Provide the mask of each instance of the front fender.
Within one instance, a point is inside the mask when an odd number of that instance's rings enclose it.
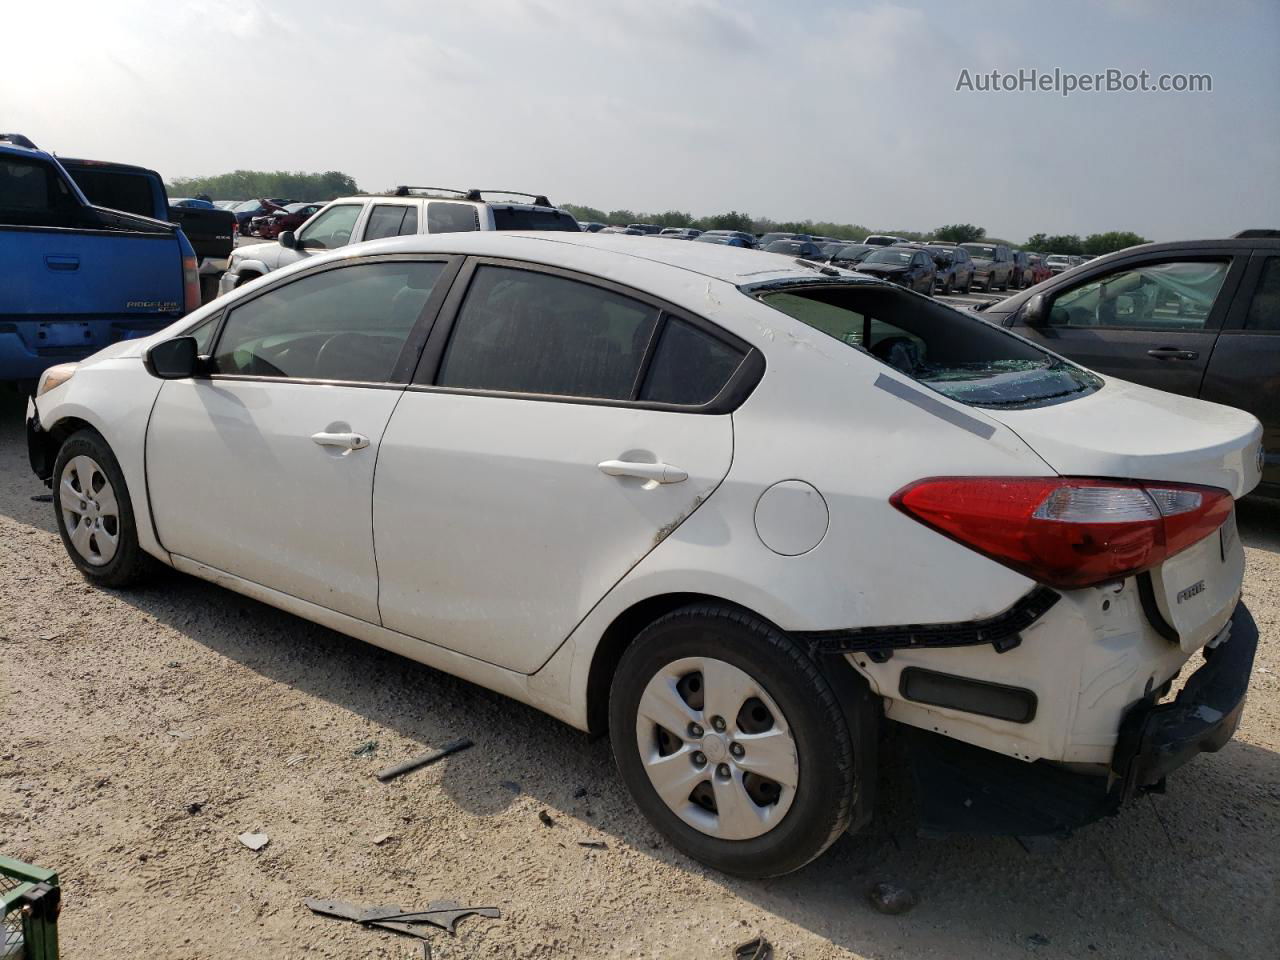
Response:
[[[234,273],[239,277],[247,273],[256,273],[262,276],[267,275],[271,270],[264,261],[253,259],[242,259],[236,262]]]
[[[163,383],[146,372],[140,356],[104,359],[77,370],[73,378],[32,402],[41,428],[48,435],[44,445],[55,457],[58,444],[82,424],[86,424],[102,435],[115,455],[125,479],[134,516],[140,547],[168,564],[169,557],[160,544],[152,521],[147,490],[145,463],[146,429],[152,407]]]

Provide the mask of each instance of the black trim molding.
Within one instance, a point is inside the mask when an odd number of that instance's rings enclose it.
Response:
[[[1038,699],[1035,693],[1029,689],[949,674],[917,667],[907,667],[901,672],[899,692],[906,700],[1024,724],[1032,722],[1036,715]]]
[[[1039,620],[1061,598],[1058,593],[1046,586],[1038,586],[1005,611],[982,620],[947,623],[880,626],[835,630],[797,632],[792,635],[809,644],[813,654],[834,654],[865,653],[878,663],[887,660],[894,649],[939,648],[991,644],[998,653],[1005,653],[1021,644],[1021,632]]]

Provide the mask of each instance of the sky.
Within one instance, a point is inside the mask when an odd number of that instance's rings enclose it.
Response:
[[[371,192],[402,183],[523,190],[594,207],[709,214],[733,209],[778,220],[815,219],[919,231],[964,221],[1018,243],[1034,232],[1085,234],[1123,228],[1157,241],[1227,235],[1245,227],[1280,227],[1280,7],[1278,0],[1103,0],[902,2],[716,0],[61,0],[56,4],[6,3],[4,69],[0,74],[0,129],[25,133],[43,148],[73,156],[143,164],[171,178],[245,169],[342,170]],[[957,92],[960,77],[1018,69],[1210,74],[1212,93]]]

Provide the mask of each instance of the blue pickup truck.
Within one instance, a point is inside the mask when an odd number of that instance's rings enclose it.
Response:
[[[50,365],[82,358],[115,341],[146,335],[168,325],[200,304],[198,265],[194,249],[178,225],[90,204],[58,160],[19,135],[0,134],[0,381],[32,382]]]

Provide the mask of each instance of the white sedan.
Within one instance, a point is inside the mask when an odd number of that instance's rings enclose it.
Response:
[[[46,372],[27,415],[32,467],[53,487],[57,523],[71,558],[91,583],[122,588],[158,561],[535,705],[582,730],[609,731],[619,769],[642,812],[684,852],[726,871],[760,877],[797,869],[871,814],[880,750],[910,745],[926,827],[1062,831],[1118,808],[1195,754],[1226,743],[1239,721],[1258,633],[1240,599],[1244,563],[1232,505],[1259,481],[1261,427],[1250,414],[1097,376],[983,321],[892,285],[802,261],[725,247],[593,234],[470,233],[377,240],[285,268],[213,302],[167,330]],[[1163,699],[1176,675],[1203,649],[1207,654],[1176,700]]]

